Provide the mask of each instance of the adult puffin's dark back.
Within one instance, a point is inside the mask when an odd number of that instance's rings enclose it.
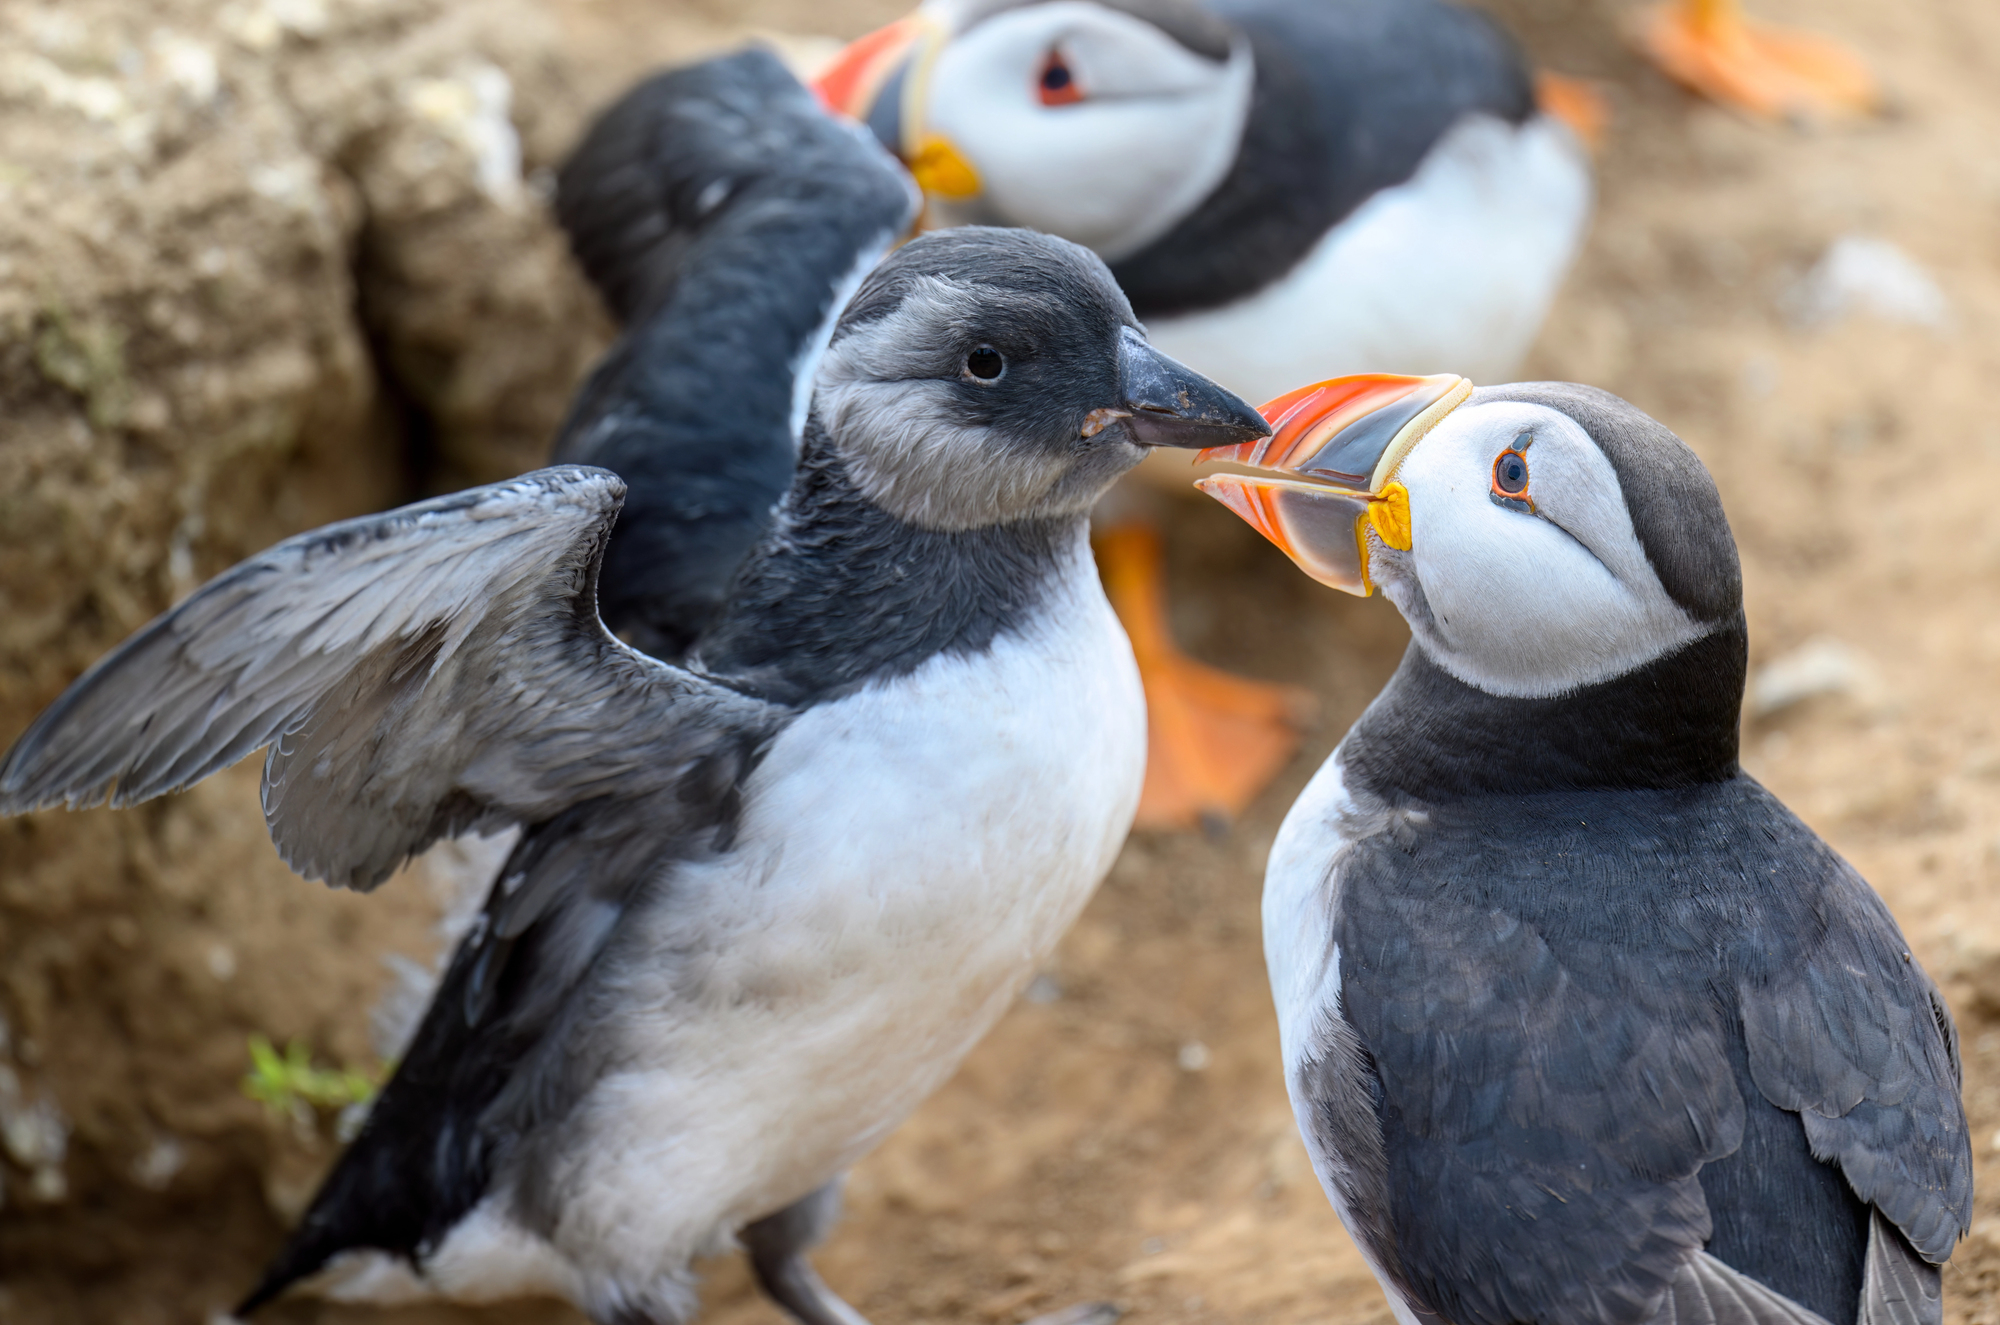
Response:
[[[1483,112],[1517,125],[1536,111],[1527,63],[1509,36],[1485,14],[1440,0],[1214,0],[1205,7],[1234,25],[1251,44],[1258,70],[1251,110],[1232,170],[1209,197],[1170,231],[1143,249],[1111,265],[1141,318],[1172,316],[1221,306],[1271,283],[1295,266],[1324,235],[1375,193],[1408,180],[1439,139],[1467,112]]]
[[[582,387],[557,439],[555,458],[610,467],[630,485],[624,512],[613,535],[600,581],[601,611],[611,628],[657,656],[680,657],[709,619],[789,481],[813,364],[849,289],[909,225],[917,201],[906,176],[866,135],[828,115],[770,52],[754,49],[651,77],[599,118],[560,174],[556,210],[579,261],[627,330]]]

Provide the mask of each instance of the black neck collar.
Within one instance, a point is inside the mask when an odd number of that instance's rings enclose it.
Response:
[[[1734,620],[1674,652],[1620,677],[1553,699],[1509,699],[1488,694],[1449,675],[1413,640],[1395,676],[1343,741],[1340,756],[1346,785],[1388,797],[1437,802],[1465,796],[1589,789],[1672,788],[1724,781],[1738,773],[1739,723],[1747,660],[1747,635],[1740,611]]]
[[[807,426],[798,470],[773,527],[740,571],[722,613],[698,643],[693,665],[771,699],[801,706],[836,698],[873,679],[907,674],[940,653],[975,653],[1031,619],[1067,566],[1087,556],[1087,516],[1023,521],[960,532],[931,531],[898,519],[864,495],[814,418]]]

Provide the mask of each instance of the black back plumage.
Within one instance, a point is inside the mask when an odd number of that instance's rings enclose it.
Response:
[[[1708,478],[1671,472],[1698,463],[1664,430],[1604,393],[1537,383],[1475,398],[1528,400],[1562,410],[1588,427],[1618,472],[1640,541],[1674,598],[1711,632],[1633,672],[1554,699],[1497,698],[1448,675],[1416,645],[1337,755],[1352,808],[1335,874],[1341,1029],[1321,1043],[1304,1076],[1324,1143],[1352,1157],[1346,1197],[1358,1231],[1412,1301],[1460,1325],[1569,1320],[1639,1325],[1692,1251],[1705,1253],[1839,1325],[1857,1320],[1872,1220],[1886,1219],[1903,1272],[1930,1279],[1970,1220],[1971,1168],[1955,1031],[1940,997],[1872,888],[1736,762],[1746,642],[1734,548]]]
[[[851,276],[885,250],[908,226],[917,202],[906,176],[866,135],[828,115],[770,52],[752,49],[643,81],[601,117],[560,173],[556,208],[580,262],[627,329],[574,400],[555,447],[556,458],[609,467],[628,482],[629,495],[601,574],[602,605],[608,625],[650,653],[680,657],[722,601],[730,578],[764,529],[791,476],[796,447],[795,390]]]
[[[1217,190],[1160,239],[1111,266],[1141,318],[1175,316],[1231,303],[1283,277],[1331,229],[1377,192],[1408,180],[1441,136],[1466,113],[1484,112],[1517,124],[1535,112],[1532,85],[1526,63],[1507,34],[1485,15],[1442,0],[1217,0],[1208,7],[1244,33],[1256,61],[1256,85],[1238,156]]]

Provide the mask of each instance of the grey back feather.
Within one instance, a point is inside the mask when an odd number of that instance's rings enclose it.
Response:
[[[570,465],[312,531],[288,540],[218,576],[95,666],[30,727],[0,763],[0,814],[52,806],[130,805],[195,783],[267,745],[263,806],[279,854],[302,875],[367,890],[438,838],[500,823],[540,823],[590,799],[663,791],[714,746],[773,719],[773,706],[631,650],[604,630],[595,608],[595,574],[625,486],[609,471]]]

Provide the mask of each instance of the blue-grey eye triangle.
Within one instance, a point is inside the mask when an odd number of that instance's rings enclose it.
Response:
[[[1402,399],[1368,414],[1336,433],[1319,452],[1298,468],[1298,472],[1342,481],[1351,486],[1362,487],[1367,484],[1379,460],[1405,425],[1438,399],[1441,391],[1418,388]]]

